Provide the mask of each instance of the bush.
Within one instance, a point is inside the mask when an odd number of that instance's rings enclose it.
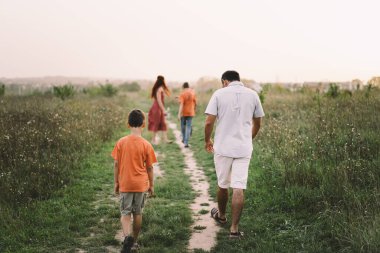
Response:
[[[372,88],[373,90],[372,84],[368,84],[365,89],[365,97],[367,97],[367,99],[370,95]]]
[[[108,83],[104,85],[101,84],[97,87],[92,87],[83,89],[82,91],[84,94],[88,94],[91,96],[100,96],[111,97],[117,94],[118,93],[118,89],[113,86],[112,84]]]
[[[100,85],[100,94],[107,97],[111,97],[117,94],[118,90],[113,85],[109,83],[108,83],[104,85]]]
[[[4,84],[0,82],[0,96],[3,96],[5,93],[5,85]]]
[[[265,100],[265,98],[267,94],[271,87],[270,84],[265,84],[259,94],[259,97],[262,104],[264,104]]]
[[[63,100],[73,97],[75,93],[74,87],[70,84],[67,84],[63,86],[54,86],[53,88],[53,92],[54,96],[55,96],[62,99]]]
[[[330,83],[329,88],[326,94],[328,96],[334,98],[338,97],[339,93],[339,88],[336,83]]]

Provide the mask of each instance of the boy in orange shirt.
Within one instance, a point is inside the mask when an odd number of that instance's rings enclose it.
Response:
[[[131,131],[130,135],[122,137],[116,144],[111,154],[114,159],[114,190],[116,194],[120,194],[120,201],[121,221],[123,232],[125,237],[122,252],[129,253],[133,247],[138,247],[137,241],[139,233],[141,229],[142,221],[142,211],[146,199],[147,191],[150,195],[154,195],[153,172],[153,164],[157,162],[153,147],[150,143],[141,136],[142,131],[145,126],[145,114],[140,110],[135,109],[130,112],[128,118],[128,127]],[[133,236],[131,236],[131,214],[133,214]]]
[[[184,144],[187,149],[189,146],[188,142],[191,134],[192,126],[192,119],[195,115],[196,105],[196,98],[195,94],[193,90],[189,88],[189,85],[186,81],[183,85],[183,90],[179,97],[180,107],[179,106],[178,117],[179,121],[180,119],[181,125],[182,141]]]

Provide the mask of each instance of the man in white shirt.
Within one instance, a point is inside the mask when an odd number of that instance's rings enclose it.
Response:
[[[221,224],[227,223],[226,214],[226,208],[228,201],[228,190],[231,186],[233,190],[232,199],[232,220],[230,230],[230,238],[239,238],[244,235],[238,228],[238,226],[244,203],[244,191],[246,188],[248,176],[248,170],[253,148],[252,141],[256,136],[260,128],[262,118],[264,113],[258,94],[254,91],[244,86],[240,79],[239,73],[235,71],[226,71],[221,78],[223,88],[216,91],[211,98],[205,112],[207,115],[205,125],[205,149],[210,153],[214,153],[214,159],[215,167],[218,183],[218,191],[217,195],[218,207],[211,210],[211,215],[215,220]],[[213,127],[216,121],[215,140],[214,144],[211,139]]]

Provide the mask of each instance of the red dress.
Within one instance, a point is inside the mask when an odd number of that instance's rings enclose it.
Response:
[[[157,99],[154,99],[154,102],[152,106],[149,111],[148,118],[148,130],[151,131],[155,132],[160,131],[166,131],[167,129],[166,123],[165,120],[165,116],[160,107],[158,103]],[[164,94],[165,93],[161,92],[161,96],[163,105],[164,105]]]

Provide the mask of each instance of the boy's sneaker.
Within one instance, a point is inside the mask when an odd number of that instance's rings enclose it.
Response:
[[[130,253],[132,252],[131,249],[134,243],[134,238],[131,236],[126,236],[123,243],[123,247],[121,251],[121,253]]]
[[[138,243],[134,243],[132,249],[131,247],[131,252],[139,252],[140,246]]]

